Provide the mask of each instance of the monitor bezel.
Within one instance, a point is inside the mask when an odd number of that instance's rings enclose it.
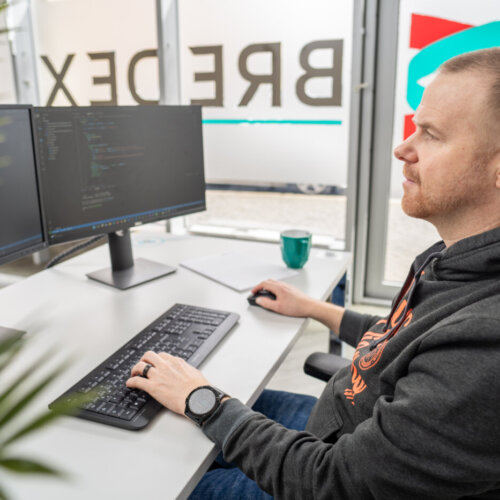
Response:
[[[38,251],[46,249],[48,245],[41,193],[40,175],[39,168],[38,156],[35,145],[35,140],[33,126],[33,118],[32,114],[33,106],[29,104],[3,105],[0,105],[0,110],[27,110],[29,118],[32,144],[31,145],[34,155],[35,177],[37,195],[38,201],[39,215],[42,237],[42,242],[38,242],[22,249],[19,249],[7,254],[0,256],[0,265],[8,263],[30,255]]]
[[[160,216],[155,218],[149,219],[144,222],[131,224],[127,223],[113,225],[107,232],[104,228],[97,230],[90,229],[83,231],[78,236],[74,236],[72,232],[68,231],[64,236],[56,241],[51,241],[48,225],[44,217],[43,220],[45,238],[48,246],[53,246],[70,242],[82,239],[90,238],[101,235],[107,235],[152,223],[199,212],[206,210],[206,186],[205,167],[203,169],[203,182],[205,187],[203,205],[197,205],[195,209],[189,208],[183,209],[171,216]],[[197,110],[199,118],[201,142],[201,156],[203,167],[205,166],[202,116],[202,105],[155,105],[155,108],[161,107],[166,108],[189,108]],[[93,110],[114,109],[118,108],[125,109],[135,109],[140,106],[127,105],[123,106],[118,105],[116,106],[78,106],[78,110]],[[35,126],[35,120],[33,116],[32,122],[34,147],[38,167],[39,165],[38,156],[38,135]],[[43,214],[45,194],[41,172],[39,172],[39,196]],[[49,108],[40,106],[33,106],[31,110],[33,114],[40,110],[40,112]],[[48,109],[63,109],[68,107],[60,106],[52,106]]]

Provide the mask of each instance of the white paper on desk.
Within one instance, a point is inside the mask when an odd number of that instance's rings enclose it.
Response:
[[[180,265],[207,277],[240,292],[250,289],[262,281],[269,279],[274,279],[278,280],[288,278],[299,273],[286,267],[267,262],[260,258],[247,254],[236,252],[229,252],[215,255],[206,256],[181,262]]]

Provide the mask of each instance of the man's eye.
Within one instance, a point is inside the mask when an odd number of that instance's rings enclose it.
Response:
[[[427,130],[424,130],[424,135],[428,138],[432,140],[436,140],[437,138]]]

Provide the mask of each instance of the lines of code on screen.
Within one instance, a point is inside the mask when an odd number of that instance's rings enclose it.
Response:
[[[52,243],[74,239],[96,233],[106,233],[141,223],[168,218],[205,209],[205,188],[200,107],[180,106],[147,106],[137,107],[37,108],[35,114],[36,141],[39,157],[45,211],[49,238]]]

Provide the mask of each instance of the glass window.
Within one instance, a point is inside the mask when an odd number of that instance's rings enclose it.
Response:
[[[138,2],[130,0],[33,0],[33,17],[41,106],[65,106],[156,104],[159,98],[156,15],[156,5],[154,0],[142,0]]]
[[[179,5],[179,34],[181,102],[203,105],[205,156],[207,181],[214,190],[208,192],[208,212],[187,218],[190,229],[218,230],[238,235],[276,238],[280,228],[301,226],[315,231],[315,241],[343,247],[345,238],[345,219],[351,64],[353,2],[326,0],[273,0],[257,0],[250,3],[239,0],[183,0]]]
[[[500,45],[500,29],[498,0],[478,0],[471,2],[448,0],[437,2],[430,0],[405,0],[400,2],[399,27],[393,143],[394,148],[414,131],[412,118],[425,87],[432,78],[437,67],[447,59],[461,53],[483,48]],[[402,183],[402,163],[393,158],[391,172],[391,182],[388,212],[384,280],[388,282],[399,282],[403,281],[415,256],[435,242],[441,239],[433,225],[424,221],[411,218],[405,215],[401,209]]]
[[[353,11],[354,1],[328,0],[284,0],[244,2],[240,0],[183,0],[178,2],[178,34],[180,98],[182,104],[199,104],[203,105],[205,163],[208,186],[208,211],[187,218],[189,229],[276,241],[279,230],[291,227],[304,227],[313,230],[315,243],[344,249],[346,200]],[[139,3],[128,0],[33,0],[34,31],[41,106],[157,104],[160,96],[157,51],[156,1],[144,0]]]

